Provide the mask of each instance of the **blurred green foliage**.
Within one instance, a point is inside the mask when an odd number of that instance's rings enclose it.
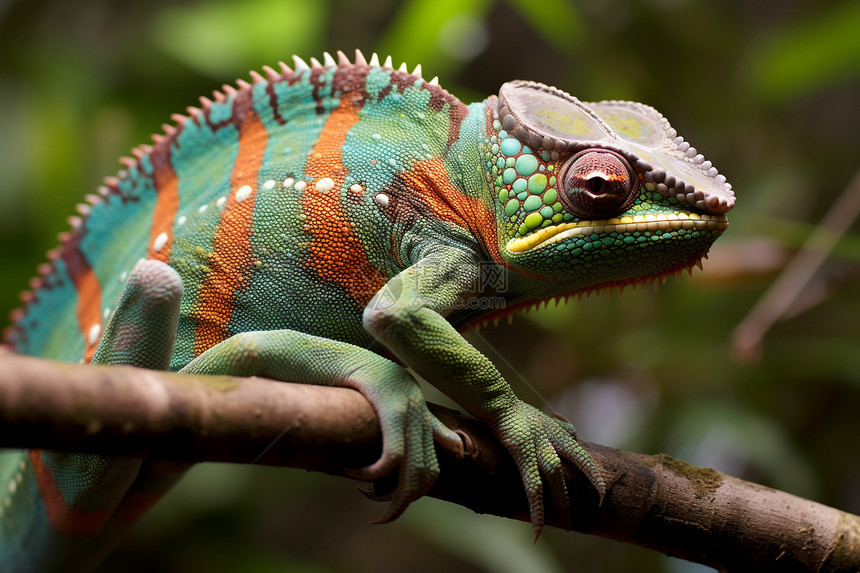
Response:
[[[826,89],[830,86],[857,77],[860,58],[860,35],[856,34],[860,27],[860,3],[844,2],[839,5],[787,24],[773,32],[750,61],[750,74],[757,93],[769,99],[785,101]]]
[[[167,8],[156,14],[149,30],[152,44],[166,55],[196,71],[220,79],[235,74],[252,61],[268,61],[272,54],[292,53],[298,50],[318,51],[324,47],[324,38],[319,32],[325,27],[329,6],[325,3],[312,0],[293,0],[286,2],[279,0],[247,0],[243,2],[217,2],[192,4]]]
[[[786,318],[769,331],[758,363],[735,362],[727,344],[732,331],[843,190],[860,164],[860,5],[852,0],[834,1],[579,0],[382,0],[374,3],[325,0],[170,1],[166,0],[0,0],[0,234],[3,244],[0,307],[10,309],[77,202],[117,169],[116,157],[149,138],[168,117],[224,83],[296,53],[306,58],[336,49],[378,51],[422,68],[465,101],[481,99],[512,78],[534,79],[555,85],[584,99],[633,99],[654,105],[731,180],[740,198],[729,231],[718,243],[703,274],[661,287],[548,308],[469,337],[500,365],[523,398],[541,405],[545,399],[576,423],[585,439],[650,453],[663,452],[858,513],[860,509],[860,327],[858,224],[842,240]],[[586,536],[549,531],[533,546],[528,525],[482,516],[433,500],[420,500],[395,525],[368,526],[383,508],[364,500],[343,480],[298,471],[213,465],[198,467],[138,528],[101,570],[249,572],[402,571],[600,571],[695,571],[701,568],[644,550]]]

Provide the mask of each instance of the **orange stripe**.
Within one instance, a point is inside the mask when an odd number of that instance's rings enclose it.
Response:
[[[239,148],[231,176],[231,190],[213,239],[213,247],[208,260],[209,270],[200,288],[198,301],[192,315],[196,322],[194,349],[195,356],[230,336],[228,326],[233,316],[236,294],[248,286],[250,271],[255,265],[251,243],[256,188],[258,173],[261,167],[268,141],[268,133],[254,110],[248,110],[240,126]],[[247,184],[252,188],[252,193],[241,201],[236,199],[236,190]]]
[[[359,308],[363,308],[372,297],[387,281],[387,277],[368,261],[363,244],[353,232],[351,222],[341,202],[340,192],[348,172],[342,162],[342,150],[347,133],[359,119],[358,113],[362,104],[357,93],[346,93],[341,98],[339,106],[330,113],[308,158],[305,173],[313,179],[302,194],[302,206],[306,216],[306,231],[312,238],[308,245],[310,256],[308,263],[322,280],[339,284],[354,301]],[[322,178],[330,178],[334,184],[332,190],[318,189],[317,185]]]
[[[408,188],[418,190],[417,194],[425,204],[429,206],[437,219],[448,222],[468,230],[475,237],[480,240],[488,254],[499,264],[507,265],[500,253],[498,225],[495,215],[482,199],[470,196],[453,186],[442,158],[436,157],[427,160],[415,162],[411,169],[398,175]]]
[[[102,331],[102,317],[101,313],[102,297],[100,285],[96,276],[80,247],[81,236],[79,232],[66,239],[62,250],[61,257],[69,277],[77,292],[77,299],[76,314],[80,331],[84,339],[84,361],[89,362],[94,354]]]
[[[166,161],[155,170],[154,179],[157,197],[150,229],[150,240],[147,258],[154,259],[168,263],[173,239],[173,230],[174,220],[179,208],[178,177],[169,161]],[[155,247],[159,237],[163,232],[167,238],[157,251]]]
[[[69,506],[63,498],[56,483],[48,470],[42,463],[41,450],[29,450],[29,458],[33,467],[40,493],[45,505],[46,512],[49,522],[54,530],[60,533],[71,536],[82,536],[91,535],[98,532],[111,515],[112,509],[93,511],[80,510]]]
[[[91,361],[98,345],[102,329],[101,306],[101,294],[100,285],[94,271],[90,267],[86,272],[76,277],[75,285],[78,292],[78,303],[77,314],[80,327],[85,339],[85,348],[84,359],[87,364]],[[98,326],[98,336],[92,337],[96,326]]]

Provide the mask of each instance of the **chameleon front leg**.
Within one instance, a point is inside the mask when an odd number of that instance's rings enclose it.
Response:
[[[390,280],[368,305],[364,313],[364,327],[403,362],[458,403],[471,414],[491,427],[512,456],[521,474],[529,504],[531,520],[537,537],[542,529],[544,519],[542,475],[546,481],[555,506],[562,517],[570,516],[570,506],[562,471],[561,458],[566,458],[578,466],[594,485],[602,501],[607,487],[600,468],[576,440],[575,430],[569,423],[549,416],[518,399],[492,362],[466,341],[444,317],[472,297],[479,278],[479,261],[475,255],[454,247],[443,247],[419,261]]]
[[[5,571],[27,572],[64,571],[88,571],[95,567],[118,539],[121,531],[111,525],[116,511],[124,503],[141,469],[143,460],[33,449],[16,463],[15,492],[8,497],[0,514],[0,568]],[[92,364],[121,364],[154,369],[168,369],[178,322],[182,283],[173,269],[158,261],[141,261],[132,269],[117,306],[105,330],[93,359]]]
[[[377,523],[389,522],[399,516],[411,502],[426,494],[438,476],[439,470],[434,447],[434,440],[459,457],[464,456],[464,445],[459,435],[445,426],[429,411],[416,380],[403,368],[369,350],[346,343],[291,330],[277,330],[239,333],[209,349],[179,371],[183,373],[264,377],[282,381],[328,386],[346,386],[360,391],[374,408],[378,416],[383,436],[383,449],[380,459],[368,467],[350,471],[352,477],[370,481],[382,478],[399,465],[399,481],[386,511]]]

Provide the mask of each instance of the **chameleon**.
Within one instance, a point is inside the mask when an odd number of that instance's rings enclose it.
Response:
[[[520,400],[492,362],[460,335],[464,329],[549,300],[664,278],[696,267],[725,228],[736,197],[725,177],[673,129],[663,115],[645,104],[616,100],[586,103],[559,89],[523,79],[502,84],[498,94],[468,106],[416,69],[356,53],[352,60],[342,52],[263,69],[202,99],[121,162],[122,170],[87,197],[30,285],[4,334],[6,343],[19,353],[81,363],[120,364],[199,374],[257,375],[290,382],[349,387],[362,393],[377,412],[384,438],[380,459],[350,475],[371,482],[397,471],[397,482],[380,522],[390,522],[429,490],[439,474],[435,445],[460,457],[470,452],[469,438],[446,427],[429,411],[414,375],[430,382],[491,429],[510,454],[520,473],[536,537],[544,525],[544,494],[564,517],[571,512],[561,461],[570,461],[591,481],[600,503],[607,494],[606,475],[578,440],[573,426]],[[6,455],[0,468],[0,561],[6,570],[66,570],[76,560],[92,563],[182,475],[183,465],[30,449]]]

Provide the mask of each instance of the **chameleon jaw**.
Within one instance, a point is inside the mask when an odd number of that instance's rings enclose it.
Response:
[[[604,220],[587,220],[569,223],[564,223],[540,229],[526,236],[512,239],[507,244],[507,251],[514,253],[524,252],[542,248],[561,240],[581,235],[588,235],[604,233],[626,233],[652,231],[666,231],[682,229],[716,229],[722,231],[728,227],[728,219],[723,215],[715,215],[679,212],[668,214],[653,214],[629,216]]]

